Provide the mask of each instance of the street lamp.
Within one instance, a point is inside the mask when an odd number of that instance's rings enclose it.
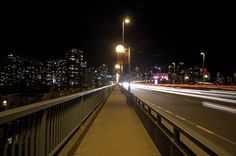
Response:
[[[205,57],[205,52],[201,52],[200,54],[203,55],[203,63],[202,76],[202,81],[204,81],[204,69]]]
[[[128,84],[129,82],[128,88],[129,93],[130,91],[130,79],[131,75],[130,77],[131,67],[131,61],[130,57],[131,59],[130,47],[126,48],[122,45],[118,45],[116,48],[116,52],[119,53],[123,53],[127,52],[128,54]],[[122,72],[121,75],[123,74]]]
[[[118,64],[116,64],[115,67],[115,69],[120,69],[120,65]]]
[[[128,83],[129,83],[128,88],[129,93],[130,91],[130,86],[131,72],[131,56],[129,55],[131,55],[130,51],[130,47],[127,48],[128,56],[128,76],[129,74]]]
[[[125,24],[126,24],[130,23],[130,19],[128,18],[126,18],[122,20],[122,44],[124,48],[125,46]],[[122,62],[121,69],[121,73],[123,73],[124,69],[124,55],[121,56]]]
[[[123,45],[119,45],[117,46],[116,47],[116,51],[119,55],[120,53],[122,57],[122,63],[120,65],[120,79],[122,82],[123,74],[123,54],[125,51],[125,49]]]
[[[120,45],[116,46],[116,52],[119,53],[124,53],[125,51],[125,49],[123,45]]]
[[[176,65],[174,61],[172,64],[173,64],[173,83],[175,83],[176,76],[175,65]]]
[[[122,22],[122,45],[125,46],[125,41],[124,37],[125,29],[125,24],[131,23],[130,22],[129,18],[125,18]]]

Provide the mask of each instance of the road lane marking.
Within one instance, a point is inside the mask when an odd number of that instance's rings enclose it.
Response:
[[[194,126],[197,125],[192,122],[178,115],[175,115],[175,117],[176,117]]]
[[[236,146],[236,142],[230,140],[219,135],[215,134],[213,134],[223,140],[225,140],[225,141],[230,143]]]
[[[156,105],[155,107],[159,108],[160,109],[164,109],[161,107]]]
[[[176,115],[174,116],[182,120],[186,121],[186,119],[178,115]]]
[[[203,106],[215,109],[220,110],[227,112],[233,113],[236,114],[236,109],[232,107],[220,105],[221,104],[210,103],[212,102],[204,102],[206,101],[202,102],[202,104]]]
[[[168,110],[164,109],[164,111],[170,114],[174,114],[174,113]]]
[[[213,135],[214,135],[219,138],[226,141],[227,142],[232,143],[230,144],[236,145],[236,142],[232,141],[228,139],[213,132],[199,125],[196,125],[196,127],[200,128],[200,129],[205,131]]]
[[[211,134],[215,134],[215,133],[199,125],[197,125],[195,126],[202,130]]]

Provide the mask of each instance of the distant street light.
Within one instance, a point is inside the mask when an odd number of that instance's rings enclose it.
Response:
[[[116,46],[116,52],[119,53],[124,53],[125,51],[125,49],[123,45],[120,45]]]
[[[6,107],[8,105],[7,100],[3,100],[2,103],[3,107]]]
[[[122,20],[122,44],[124,48],[125,46],[125,24],[126,24],[130,23],[130,19],[128,18],[126,18]],[[121,73],[123,73],[124,69],[124,56],[123,54],[121,58],[122,60],[121,69]],[[122,80],[122,77],[121,78]]]
[[[128,76],[129,74],[128,82],[129,80],[128,84],[129,82],[128,90],[130,93],[130,83],[131,79],[130,81],[131,77],[131,55],[130,51],[131,53],[130,48],[129,46],[127,50],[128,50]]]
[[[130,60],[131,56],[131,52],[130,54],[131,48],[130,47],[126,48],[124,46],[120,45],[119,44],[116,48],[116,52],[119,53],[123,53],[127,52],[128,54],[128,84],[129,82],[128,89],[129,93],[130,91],[130,85],[131,71],[131,58]],[[123,75],[123,73],[120,74]]]
[[[177,65],[173,62],[172,61],[173,67],[173,78],[172,76],[173,80],[172,80],[174,84],[175,82],[176,76],[175,65]]]
[[[201,55],[203,55],[203,62],[202,75],[202,81],[204,81],[204,70],[205,58],[205,52],[201,52]]]
[[[116,64],[115,67],[115,69],[120,69],[120,65],[118,64]]]
[[[116,47],[116,51],[119,55],[120,53],[122,57],[122,61],[120,65],[119,64],[120,68],[120,79],[122,82],[123,74],[123,54],[125,51],[125,49],[123,45],[117,45]],[[116,68],[118,67],[117,65]]]
[[[119,81],[120,75],[118,74],[116,74],[116,83],[120,82]]]
[[[124,39],[125,35],[124,37],[125,33],[125,24],[131,23],[130,22],[130,20],[131,19],[127,18],[123,20],[122,23],[122,45],[125,46],[125,37]]]

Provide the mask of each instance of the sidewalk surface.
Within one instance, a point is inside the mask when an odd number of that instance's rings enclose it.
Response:
[[[74,154],[74,156],[156,156],[160,154],[148,134],[135,112],[130,106],[126,104],[126,98],[120,91],[119,87],[117,85],[105,104],[95,120],[88,131],[81,143]]]

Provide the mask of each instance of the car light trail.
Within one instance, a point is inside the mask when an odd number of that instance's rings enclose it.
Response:
[[[221,91],[220,93],[221,93],[220,95],[219,92],[215,93],[211,91],[206,92],[206,91],[191,89],[180,89],[168,87],[155,86],[151,86],[136,84],[131,84],[131,88],[137,88],[149,90],[161,92],[175,94],[187,96],[201,98],[212,100],[214,100],[224,102],[232,103],[236,104],[236,93],[232,92],[231,91],[231,95],[228,94],[228,90],[226,93],[227,94],[223,94],[225,92]],[[132,89],[131,90],[132,92]]]
[[[221,105],[209,102],[202,102],[202,104],[203,106],[215,109],[224,111],[236,114],[236,109],[235,109],[231,107]]]

